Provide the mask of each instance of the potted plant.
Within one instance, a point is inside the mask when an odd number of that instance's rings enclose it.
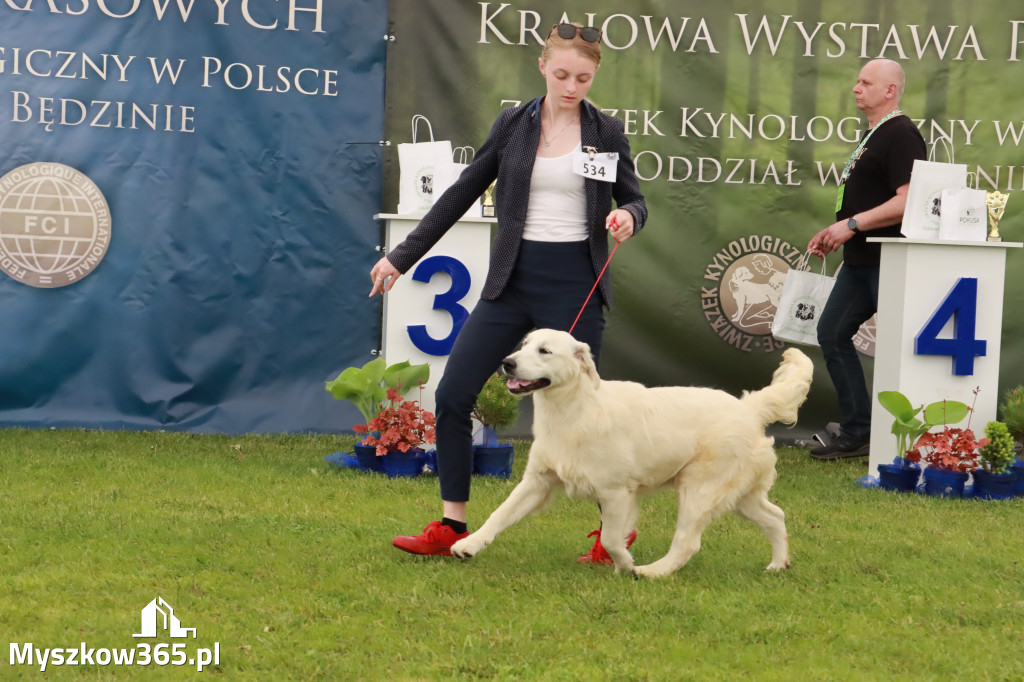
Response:
[[[404,400],[398,389],[387,389],[386,394],[387,404],[366,424],[353,426],[356,433],[367,434],[362,443],[366,446],[374,446],[376,457],[380,458],[382,469],[389,477],[416,476],[422,471],[425,460],[425,454],[421,446],[435,442],[435,419],[432,413],[422,408],[416,400]]]
[[[508,478],[511,474],[514,452],[513,446],[509,443],[499,443],[497,439],[497,429],[514,423],[518,417],[520,397],[509,392],[502,377],[495,372],[488,380],[478,395],[472,410],[472,417],[482,424],[474,436],[474,473]]]
[[[956,401],[937,401],[925,407],[921,406],[915,408],[907,397],[898,391],[881,391],[878,396],[880,404],[895,418],[891,429],[897,440],[897,455],[891,464],[878,464],[880,488],[898,491],[911,491],[915,489],[921,475],[920,463],[907,458],[909,447],[937,424],[957,423],[970,411],[966,404]],[[923,420],[916,418],[923,411]]]
[[[1006,427],[1011,437],[1015,440],[1018,452],[1024,441],[1024,384],[1006,391],[998,407],[1002,422]]]
[[[335,380],[325,383],[325,389],[337,399],[351,401],[364,417],[364,423],[368,423],[378,413],[387,398],[387,390],[392,389],[397,390],[400,395],[405,395],[413,388],[424,384],[429,378],[429,364],[411,365],[407,360],[388,366],[383,357],[379,356],[360,367],[350,367],[341,372]]]
[[[1006,391],[999,405],[999,413],[1009,433],[1015,441],[1015,449],[1018,454],[1017,460],[1011,465],[1016,475],[1015,491],[1017,496],[1024,496],[1024,458],[1020,455],[1024,439],[1024,384]]]
[[[326,382],[325,389],[337,399],[350,401],[359,411],[365,424],[370,423],[384,407],[388,390],[395,390],[401,395],[408,393],[412,388],[420,386],[429,379],[429,364],[413,365],[406,360],[388,366],[383,358],[379,356],[360,367],[350,367],[341,372],[333,381]],[[355,448],[355,459],[359,468],[381,472],[383,465],[376,455],[376,447],[364,443],[364,438]],[[350,465],[342,452],[327,456],[328,461],[342,454],[341,467]]]
[[[1014,440],[1004,423],[997,421],[991,421],[986,425],[985,433],[989,441],[980,448],[979,459],[981,466],[973,471],[974,487],[974,497],[981,499],[1008,499],[1014,497],[1017,475],[1011,466],[1017,457],[1014,451]]]
[[[931,495],[949,497],[961,497],[969,473],[976,468],[980,450],[989,440],[984,438],[979,442],[970,428],[970,418],[966,428],[950,427],[948,419],[954,417],[953,424],[961,420],[960,409],[952,410],[947,409],[947,417],[941,432],[928,432],[921,435],[915,444],[907,453],[907,457],[914,462],[925,461],[929,466],[924,470],[925,492]],[[973,390],[976,399],[979,388]],[[967,407],[967,413],[973,410]]]

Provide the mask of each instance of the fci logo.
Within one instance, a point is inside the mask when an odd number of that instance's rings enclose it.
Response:
[[[59,163],[37,162],[18,167],[0,178],[0,269],[18,281],[34,287],[57,288],[76,282],[91,273],[105,256],[111,238],[111,218],[107,200],[90,178],[71,167]]]

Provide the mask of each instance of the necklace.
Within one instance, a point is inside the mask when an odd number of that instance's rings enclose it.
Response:
[[[846,163],[840,177],[840,185],[843,185],[849,177],[855,164],[872,134],[884,123],[894,117],[902,114],[903,112],[897,108],[886,115],[874,126],[868,131]]]
[[[544,126],[542,120],[542,135],[545,148],[546,147],[550,147],[552,141],[556,139],[570,127],[578,121],[578,116],[571,120],[556,134],[549,138],[544,132]]]
[[[845,191],[845,185],[854,167],[870,137],[880,126],[892,118],[903,113],[900,109],[897,108],[886,115],[874,126],[868,131],[846,163],[839,179],[835,209],[836,214],[842,210]]]

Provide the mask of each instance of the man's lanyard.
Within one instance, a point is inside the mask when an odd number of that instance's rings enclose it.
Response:
[[[838,214],[842,207],[845,188],[845,184],[850,176],[853,166],[860,156],[866,144],[873,133],[883,124],[895,116],[902,114],[901,109],[897,109],[890,112],[884,117],[873,127],[868,132],[861,141],[846,163],[840,177],[835,210]]]

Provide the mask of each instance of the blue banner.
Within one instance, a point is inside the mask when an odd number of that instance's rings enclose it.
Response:
[[[378,256],[381,229],[372,216],[381,210],[386,3],[365,1],[279,0],[0,0],[0,266],[0,423],[8,425],[181,430],[224,433],[346,430],[359,420],[355,410],[324,393],[323,383],[348,365],[361,365],[380,344],[380,303],[367,301],[369,269]]]

